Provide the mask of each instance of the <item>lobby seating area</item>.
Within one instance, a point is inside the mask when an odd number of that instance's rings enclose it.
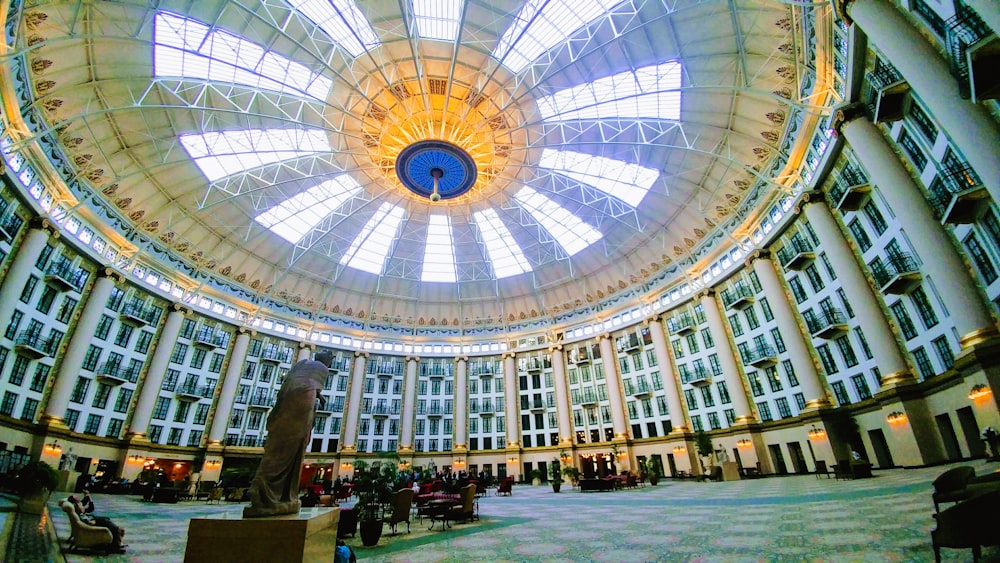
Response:
[[[489,496],[479,500],[479,519],[443,530],[413,525],[411,534],[384,535],[376,547],[364,548],[358,536],[345,538],[362,561],[411,561],[419,554],[419,560],[458,561],[514,560],[525,561],[611,559],[616,561],[755,560],[934,561],[936,545],[943,561],[967,561],[974,557],[970,547],[955,548],[953,521],[963,522],[986,504],[995,505],[996,499],[942,506],[943,518],[934,519],[934,481],[946,470],[970,464],[981,479],[1000,479],[998,462],[971,461],[961,464],[913,469],[877,470],[871,479],[841,481],[818,479],[809,474],[705,484],[690,480],[665,480],[656,485],[615,492],[615,502],[629,509],[607,512],[607,496],[583,494],[570,488],[554,494],[549,486],[514,485],[513,498]],[[187,521],[190,517],[239,513],[243,505],[192,501],[151,505],[135,495],[94,495],[98,509],[129,530],[129,555],[65,553],[65,560],[73,563],[142,561],[181,562],[186,542]],[[71,531],[69,521],[52,500],[49,521],[64,548]],[[981,560],[1000,560],[1000,547],[988,545],[981,548]],[[22,528],[27,533],[38,533],[38,519]],[[592,510],[602,514],[598,519],[580,518]],[[9,551],[6,560],[47,560],[12,557]],[[32,542],[8,542],[24,547]],[[982,520],[995,527],[995,518]]]

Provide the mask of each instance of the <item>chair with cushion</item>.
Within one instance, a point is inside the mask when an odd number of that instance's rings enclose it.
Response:
[[[460,493],[460,503],[449,508],[449,514],[448,519],[452,521],[460,521],[465,522],[475,520],[475,496],[476,488],[474,484],[470,484],[461,488]]]
[[[821,476],[825,476],[830,479],[830,473],[825,460],[816,460],[815,465],[816,463],[815,475],[818,480]]]
[[[113,537],[111,531],[104,527],[93,526],[82,521],[76,511],[74,506],[65,500],[61,500],[58,505],[66,513],[70,522],[71,530],[68,542],[70,549],[85,548],[91,548],[110,552],[113,548]]]
[[[514,481],[512,477],[508,477],[503,479],[497,490],[497,496],[512,496],[512,486]]]
[[[993,491],[971,497],[940,512],[934,516],[937,522],[936,528],[931,531],[932,546],[935,554],[935,561],[941,562],[940,548],[944,547],[960,549],[971,548],[973,553],[973,561],[978,562],[981,555],[981,546],[989,546],[1000,545],[1000,535],[994,515],[1000,499],[1000,491]]]
[[[347,501],[352,497],[354,485],[352,484],[344,484],[341,488],[335,495],[334,502]]]
[[[407,522],[407,533],[410,533],[410,522],[411,508],[413,503],[414,491],[409,488],[404,488],[396,491],[393,494],[391,503],[392,511],[389,518],[386,522],[391,527],[393,534],[395,534],[397,524],[403,522]]]
[[[939,505],[942,503],[949,503],[958,502],[967,498],[969,494],[966,490],[968,484],[975,475],[975,469],[970,466],[958,466],[944,472],[935,479],[932,484],[934,488],[932,498],[936,512],[940,511]]]
[[[353,508],[340,508],[337,535],[338,539],[346,538],[349,534],[352,538],[356,536],[358,524],[357,515]]]

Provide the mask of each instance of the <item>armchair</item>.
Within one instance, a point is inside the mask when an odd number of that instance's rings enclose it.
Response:
[[[978,562],[981,555],[981,545],[1000,545],[1000,534],[997,534],[994,514],[1000,500],[1000,491],[994,491],[975,496],[948,508],[934,515],[938,526],[930,532],[936,562],[941,563],[940,547],[957,548],[971,548],[973,552],[973,561]]]
[[[74,506],[65,500],[59,501],[59,507],[66,513],[70,523],[71,531],[68,544],[71,549],[86,548],[102,549],[107,552],[111,550],[113,543],[113,537],[111,531],[104,527],[93,526],[82,521],[76,511]]]
[[[944,472],[935,479],[932,484],[934,488],[932,498],[936,512],[940,512],[939,504],[943,503],[952,503],[961,501],[968,497],[969,495],[966,489],[970,481],[975,475],[975,469],[970,466],[958,466],[950,469]]]
[[[414,491],[409,488],[405,488],[397,490],[393,493],[391,505],[392,507],[392,512],[387,522],[391,527],[393,534],[395,534],[397,524],[403,522],[407,522],[407,533],[410,533],[410,522],[411,508],[413,503]]]
[[[474,512],[476,487],[475,484],[470,484],[463,487],[460,491],[461,504],[455,505],[449,508],[449,519],[453,521],[461,520],[463,522],[475,520],[476,517]]]
[[[512,477],[505,477],[497,489],[497,496],[512,496],[512,487],[514,480]]]

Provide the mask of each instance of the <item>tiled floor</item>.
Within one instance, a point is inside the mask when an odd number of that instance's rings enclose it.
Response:
[[[426,531],[427,523],[413,522],[413,533],[388,536],[388,529],[378,547],[362,548],[360,539],[348,540],[361,560],[383,561],[933,561],[929,532],[933,525],[930,481],[950,466],[877,472],[874,479],[847,481],[818,479],[810,475],[715,483],[663,481],[656,487],[606,493],[582,493],[566,487],[557,495],[549,487],[515,486],[512,497],[486,497],[480,501],[481,520],[473,524],[457,524],[448,531]],[[67,554],[67,562],[182,562],[189,517],[240,511],[241,505],[207,505],[201,501],[162,506],[143,502],[134,496],[94,496],[100,513],[109,515],[127,529],[128,554],[109,557]],[[943,550],[946,561],[971,561],[971,550]],[[62,513],[55,513],[53,522],[60,538],[66,539],[68,523]],[[998,463],[971,462],[980,474],[998,469]],[[984,559],[1000,561],[1000,549],[987,548]]]

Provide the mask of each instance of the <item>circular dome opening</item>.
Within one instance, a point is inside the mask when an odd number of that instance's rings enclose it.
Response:
[[[395,165],[397,176],[405,187],[419,196],[428,198],[432,201],[454,198],[466,193],[475,183],[477,176],[476,164],[467,152],[453,144],[437,140],[426,140],[414,143],[403,149],[398,156]],[[438,183],[435,191],[435,179]]]

